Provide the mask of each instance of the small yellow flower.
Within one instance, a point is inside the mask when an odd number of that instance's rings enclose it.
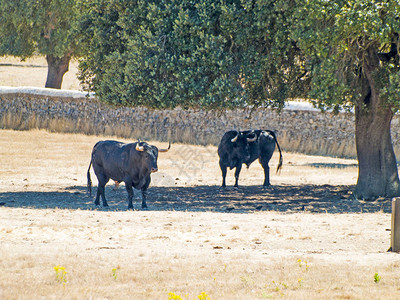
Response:
[[[171,292],[168,294],[169,296],[168,300],[183,300],[181,297],[181,296],[174,294],[176,293]]]
[[[204,292],[203,292],[199,295],[198,296],[199,300],[209,300],[210,299],[208,295]]]

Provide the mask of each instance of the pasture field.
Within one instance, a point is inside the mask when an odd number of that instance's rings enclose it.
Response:
[[[39,130],[27,131],[0,130],[0,299],[288,299],[400,299],[400,254],[386,252],[390,245],[390,200],[384,198],[374,202],[362,202],[352,199],[350,192],[357,179],[356,160],[311,156],[283,152],[284,165],[280,176],[274,173],[279,158],[276,152],[271,161],[271,188],[262,189],[263,171],[257,161],[248,169],[242,168],[239,189],[233,189],[233,171],[228,172],[227,189],[220,189],[221,178],[216,147],[173,144],[169,153],[160,153],[158,162],[159,172],[153,175],[148,197],[149,210],[141,210],[139,193],[135,194],[134,211],[128,211],[124,185],[115,191],[111,182],[106,186],[109,208],[96,207],[86,192],[86,175],[92,147],[98,140],[118,138],[54,133]],[[96,192],[97,180],[92,170],[93,196]],[[165,149],[167,143],[150,142]]]

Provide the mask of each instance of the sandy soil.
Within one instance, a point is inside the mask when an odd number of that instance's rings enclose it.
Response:
[[[106,192],[110,208],[95,207],[86,190],[86,174],[92,146],[103,137],[55,134],[42,131],[21,132],[0,130],[0,293],[0,298],[20,299],[35,298],[167,299],[179,295],[184,299],[196,299],[203,291],[212,299],[256,299],[273,298],[322,299],[400,298],[400,255],[386,251],[390,246],[390,199],[380,199],[374,202],[360,202],[350,196],[357,177],[357,161],[337,158],[309,156],[284,152],[284,167],[280,175],[271,172],[272,188],[262,189],[263,173],[257,162],[248,169],[242,169],[239,189],[233,189],[233,170],[228,173],[228,188],[220,189],[221,178],[216,148],[174,144],[169,152],[159,156],[159,172],[154,175],[148,198],[149,210],[140,210],[140,195],[136,193],[135,211],[127,211],[126,192],[123,185],[117,190],[109,183]],[[57,279],[54,269],[58,264],[68,271],[64,281]],[[271,170],[276,168],[278,158],[276,153],[271,161]],[[97,181],[92,170],[93,196],[96,190]],[[152,142],[158,146],[166,147],[165,143]]]

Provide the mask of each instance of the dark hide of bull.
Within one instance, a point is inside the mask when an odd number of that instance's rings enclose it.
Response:
[[[264,170],[265,177],[264,181],[263,186],[270,186],[270,173],[269,162],[272,156],[275,149],[275,143],[278,148],[280,155],[279,161],[276,172],[278,173],[282,167],[283,161],[281,149],[277,140],[276,136],[274,132],[270,130],[253,130],[249,131],[245,131],[241,132],[247,137],[250,149],[250,158],[244,163],[249,167],[251,163],[258,159]]]
[[[100,195],[102,198],[104,207],[108,206],[105,195],[105,186],[110,179],[119,182],[125,182],[126,189],[128,193],[128,209],[133,209],[132,199],[133,197],[133,187],[142,191],[142,208],[147,208],[146,200],[147,192],[151,179],[150,175],[158,170],[157,164],[158,152],[158,148],[143,142],[132,143],[126,144],[121,142],[108,140],[97,142],[92,151],[91,161],[87,172],[88,182],[88,189],[91,195],[91,188],[90,167],[92,166],[98,180],[98,187],[95,201],[95,205],[99,205]]]
[[[249,148],[249,143],[247,142],[246,135],[240,132],[236,131],[229,131],[224,134],[218,147],[219,163],[222,173],[222,187],[226,187],[226,176],[228,167],[231,169],[236,168],[235,173],[235,187],[238,187],[239,174],[241,170],[242,164],[250,159]]]
[[[229,131],[224,134],[218,148],[218,153],[220,158],[219,162],[222,173],[222,187],[226,186],[225,178],[226,178],[227,167],[233,168],[236,167],[235,176],[235,187],[238,187],[238,180],[241,169],[241,165],[244,163],[249,167],[251,163],[258,159],[264,170],[265,177],[263,186],[270,186],[270,173],[269,162],[277,144],[280,154],[279,165],[278,163],[277,172],[281,169],[283,161],[282,157],[282,153],[274,132],[270,130],[252,130],[250,131]],[[236,135],[238,137],[236,142],[232,142],[232,140]]]

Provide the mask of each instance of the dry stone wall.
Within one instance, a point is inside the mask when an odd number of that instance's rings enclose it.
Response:
[[[141,107],[128,108],[124,107],[111,107],[100,102],[95,97],[86,97],[81,93],[72,95],[37,93],[33,93],[29,91],[9,91],[5,92],[0,90],[0,128],[26,130],[34,128],[46,129],[50,131],[92,134],[101,135],[114,135],[135,140],[139,137],[143,140],[157,140],[206,145],[211,144],[217,145],[224,132],[233,129],[245,130],[250,129],[268,129],[276,131],[278,140],[282,148],[286,151],[343,157],[355,157],[354,117],[353,113],[341,113],[335,116],[328,112],[323,113],[319,111],[301,106],[283,110],[280,114],[270,109],[244,110],[233,110],[222,112],[218,112],[198,110],[185,110],[178,108],[171,110],[154,110]],[[393,119],[392,131],[393,141],[397,158],[400,153],[399,131],[400,127],[399,116]]]

